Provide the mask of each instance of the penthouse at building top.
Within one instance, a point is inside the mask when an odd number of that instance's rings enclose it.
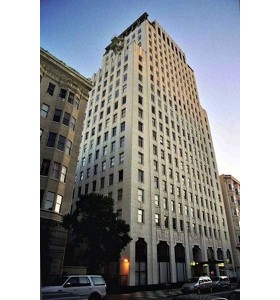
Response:
[[[194,72],[187,62],[186,56],[176,43],[156,21],[152,22],[148,21],[148,14],[144,13],[130,26],[118,36],[114,37],[106,48],[102,61],[102,66],[92,78],[93,84],[85,116],[83,133],[76,173],[76,180],[74,194],[74,204],[80,195],[92,192],[108,195],[115,200],[115,209],[119,216],[130,224],[132,241],[123,252],[115,275],[120,275],[121,283],[132,286],[139,285],[182,282],[188,277],[201,274],[220,274],[235,275],[231,269],[226,269],[224,263],[226,258],[229,266],[233,266],[230,243],[216,160],[207,114],[200,104]]]

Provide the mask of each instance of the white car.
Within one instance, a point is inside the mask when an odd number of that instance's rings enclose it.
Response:
[[[199,293],[206,291],[212,292],[213,287],[212,280],[207,276],[202,276],[198,277],[192,277],[187,279],[186,283],[184,283],[181,289],[181,290],[183,294],[190,293],[194,292]]]
[[[42,294],[61,292],[65,292],[70,293],[76,295],[83,296],[88,298],[88,300],[95,300],[104,298],[106,295],[106,284],[102,276],[98,275],[71,275],[67,276],[61,276],[55,280],[52,286],[46,286],[41,288]]]

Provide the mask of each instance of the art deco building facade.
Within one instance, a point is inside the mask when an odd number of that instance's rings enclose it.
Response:
[[[220,175],[220,181],[225,208],[227,219],[230,238],[232,250],[232,256],[234,261],[237,279],[240,280],[240,182],[231,175]]]
[[[230,242],[214,150],[206,111],[200,105],[194,72],[188,64],[184,53],[157,21],[149,22],[146,12],[120,35],[113,38],[110,44],[106,47],[102,62],[102,66],[92,79],[93,88],[90,94],[85,120],[82,140],[76,174],[74,201],[82,194],[93,192],[111,196],[115,201],[115,210],[131,227],[130,235],[134,239],[123,252],[120,263],[120,274],[128,286],[180,282],[193,275],[204,274],[221,274],[225,272],[223,262],[231,253]]]
[[[41,257],[42,263],[48,265],[50,278],[61,274],[66,242],[66,231],[60,226],[64,214],[69,213],[72,203],[72,195],[76,166],[79,150],[80,143],[85,110],[88,99],[88,94],[92,87],[91,81],[87,79],[45,50],[41,48],[40,53],[40,137],[40,196],[41,238]],[[49,253],[44,255],[46,247],[49,247]]]

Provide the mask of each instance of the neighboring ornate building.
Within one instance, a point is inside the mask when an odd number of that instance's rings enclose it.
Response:
[[[220,183],[222,188],[222,192],[226,213],[229,231],[231,244],[234,263],[235,264],[237,280],[240,281],[240,182],[231,175],[220,175]]]
[[[41,273],[43,283],[62,273],[62,269],[65,249],[67,233],[61,225],[63,215],[69,213],[72,203],[72,196],[76,165],[78,156],[85,110],[87,104],[89,91],[92,87],[91,81],[87,79],[61,61],[56,58],[47,51],[41,48],[40,51],[40,125],[40,189],[41,245]]]
[[[130,26],[112,40],[105,50],[102,61],[102,66],[92,79],[93,84],[85,117],[81,146],[76,172],[77,177],[74,194],[74,202],[78,200],[80,194],[86,194],[92,192],[110,196],[115,200],[115,209],[119,216],[130,224],[132,241],[122,254],[119,271],[120,283],[132,286],[182,282],[189,276],[204,274],[225,274],[224,262],[230,257],[232,252],[214,149],[207,114],[200,104],[194,72],[188,64],[184,53],[157,21],[150,22],[145,12]],[[234,277],[234,263],[230,259],[227,274]]]

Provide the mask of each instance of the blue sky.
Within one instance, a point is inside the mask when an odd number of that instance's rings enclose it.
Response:
[[[40,0],[40,46],[47,50],[86,77],[91,77],[100,67],[105,48],[110,42],[112,37],[121,33],[141,15],[146,11],[149,15],[149,21],[157,20],[161,25],[177,43],[186,55],[187,61],[195,72],[201,104],[208,114],[217,161],[219,174],[230,174],[240,180],[240,40],[240,23],[239,0],[124,0]]]

